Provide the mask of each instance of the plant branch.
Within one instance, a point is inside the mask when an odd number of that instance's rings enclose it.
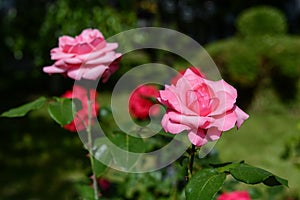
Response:
[[[196,146],[193,144],[192,143],[191,151],[189,152],[189,156],[188,171],[188,175],[187,179],[189,180],[192,176],[193,170],[194,159],[196,150]]]
[[[91,127],[92,125],[92,117],[93,119],[92,112],[92,102],[90,98],[89,88],[88,90],[87,88],[88,106],[88,121],[86,130],[88,135],[88,144],[87,146],[90,156],[89,155],[90,161],[92,172],[92,178],[94,194],[94,199],[97,200],[99,199],[98,192],[98,188],[95,170],[94,166],[94,162],[92,150],[93,143]]]

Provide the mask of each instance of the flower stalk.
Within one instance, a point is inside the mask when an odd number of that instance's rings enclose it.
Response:
[[[90,94],[88,89],[87,88],[88,106],[88,123],[86,129],[88,137],[88,142],[87,146],[90,156],[89,155],[91,167],[92,173],[92,177],[94,196],[94,200],[98,200],[99,198],[98,188],[96,176],[95,169],[94,161],[93,156],[92,149],[93,143],[91,125],[92,127],[92,117],[93,119],[92,112],[92,104]]]
[[[188,171],[188,180],[190,180],[192,176],[193,170],[194,159],[196,151],[196,147],[193,143],[191,149],[191,151],[189,152],[189,156]]]

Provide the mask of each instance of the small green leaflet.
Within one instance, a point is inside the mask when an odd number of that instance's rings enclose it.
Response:
[[[23,105],[19,107],[11,109],[5,112],[0,115],[2,117],[11,117],[9,118],[17,117],[21,117],[25,116],[28,112],[41,108],[46,102],[46,98],[42,96],[34,101],[31,102]]]
[[[73,113],[74,107],[72,99],[66,98],[56,98],[58,97],[54,98],[54,101],[50,102],[48,106],[48,111],[52,119],[58,123],[58,124],[63,125],[69,124],[73,119]]]
[[[220,173],[215,169],[204,169],[199,171],[195,174],[192,177],[189,181],[185,189],[185,192],[187,200],[200,200],[198,199],[205,200],[212,200],[213,198],[216,194],[221,188],[224,182],[226,177],[226,173]]]

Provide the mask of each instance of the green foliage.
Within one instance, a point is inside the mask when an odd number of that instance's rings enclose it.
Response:
[[[197,199],[206,200],[211,200],[221,188],[224,182],[226,177],[225,173],[220,173],[215,169],[204,169],[199,171],[195,174],[193,176],[189,181],[189,182],[186,187],[185,191],[187,200],[199,200]]]
[[[41,108],[46,102],[46,98],[42,96],[34,101],[21,106],[20,107],[14,108],[2,113],[0,116],[3,117],[20,117],[24,116],[29,112],[33,110],[35,110]]]
[[[103,33],[105,37],[108,37],[133,27],[135,25],[136,21],[135,13],[131,11],[126,11],[126,14],[116,10],[111,7],[103,5],[100,1],[91,3],[83,2],[76,2],[69,0],[62,0],[50,5],[47,13],[46,18],[41,28],[41,34],[43,37],[47,36],[54,31],[56,36],[67,35],[78,35],[83,29],[88,28],[97,28]]]
[[[282,160],[289,161],[294,165],[300,169],[300,136],[298,135],[293,135],[292,137],[288,138],[286,142],[285,143],[285,147],[284,151],[283,151],[281,156]]]
[[[66,98],[54,98],[54,101],[50,102],[48,106],[48,110],[49,114],[53,120],[57,122],[58,124],[63,125],[69,124],[73,119],[73,115],[74,105],[72,99]]]
[[[256,7],[246,10],[242,13],[240,15],[237,20],[237,28],[239,33],[244,37],[250,37],[262,35],[281,35],[285,34],[287,29],[287,25],[286,20],[283,13],[282,12],[274,8],[266,6],[259,6],[261,7]]]
[[[200,199],[207,200],[211,200],[221,188],[225,181],[226,175],[230,174],[237,180],[249,184],[255,184],[262,183],[268,186],[272,186],[283,185],[288,187],[288,181],[273,174],[263,169],[259,168],[246,164],[243,162],[238,162],[234,163],[215,164],[211,166],[214,168],[209,168],[203,169],[194,174],[185,188],[186,196],[188,200],[195,200]]]
[[[248,106],[251,102],[256,89],[266,83],[270,82],[271,86],[275,89],[282,100],[294,99],[297,92],[296,85],[300,75],[300,37],[294,36],[290,36],[286,34],[286,21],[283,14],[279,11],[270,7],[262,6],[248,9],[243,12],[239,17],[237,21],[237,27],[238,31],[235,37],[215,42],[206,46],[206,49],[216,63],[225,79],[237,87],[239,94],[247,94],[248,101],[242,107]]]
[[[257,81],[259,73],[259,60],[257,56],[256,57],[256,52],[249,48],[249,45],[245,44],[242,39],[238,38],[233,38],[210,44],[207,49],[212,57],[213,57],[216,63],[220,68],[220,70],[224,76],[226,76],[231,82],[235,83],[239,83],[240,85],[245,87],[254,85]],[[224,51],[224,47],[226,47],[226,51]]]
[[[84,184],[77,184],[76,187],[77,191],[80,196],[80,199],[85,200],[94,200],[94,196],[92,195],[94,195],[93,188],[91,186]]]
[[[270,186],[283,185],[288,187],[288,181],[277,176],[267,171],[260,168],[254,167],[244,163],[242,163],[233,168],[229,170],[229,171],[233,177],[237,180],[250,184],[264,183],[266,185]]]

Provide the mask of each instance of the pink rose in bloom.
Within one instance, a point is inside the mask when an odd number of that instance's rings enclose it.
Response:
[[[237,90],[223,80],[215,81],[211,81],[206,79],[189,69],[188,68],[181,78],[177,81],[176,85],[166,85],[164,90],[160,90],[160,94],[158,101],[167,107],[167,111],[162,120],[162,126],[166,132],[177,134],[185,130],[188,132],[188,137],[192,144],[196,146],[201,146],[205,144],[209,141],[213,141],[219,139],[223,131],[226,131],[232,128],[236,125],[239,129],[241,125],[249,116],[238,107],[235,104],[237,96]]]
[[[178,71],[179,73],[177,76],[172,79],[171,80],[171,84],[176,85],[177,82],[182,76],[186,71],[188,69],[186,69]],[[187,68],[191,70],[196,74],[203,78],[205,78],[204,74],[196,67],[190,66],[192,67]]]
[[[62,97],[69,98],[77,98],[81,103],[81,108],[76,114],[73,120],[70,124],[64,125],[64,128],[68,130],[73,132],[80,131],[84,130],[86,128],[85,126],[88,122],[88,101],[87,90],[84,88],[78,85],[74,85],[73,90],[74,91],[68,91],[62,95]],[[92,123],[94,123],[95,119],[97,116],[99,109],[99,104],[96,102],[92,102],[92,117],[93,115]],[[89,92],[90,98],[92,101],[96,99],[97,95],[97,91],[93,89],[90,89]]]
[[[138,119],[147,119],[149,116],[149,110],[154,104],[154,103],[151,99],[151,98],[155,99],[159,96],[159,92],[157,88],[155,86],[149,85],[142,85],[137,88],[131,95],[129,99],[129,111],[132,116]],[[160,108],[156,107],[153,109],[151,109],[151,115],[155,115],[159,113],[159,109]]]
[[[95,29],[84,29],[80,35],[74,38],[69,36],[63,36],[59,38],[59,47],[51,49],[51,59],[56,61],[52,66],[47,66],[43,68],[44,72],[49,74],[60,73],[65,74],[69,77],[76,80],[85,79],[91,80],[95,80],[101,77],[103,82],[107,81],[110,75],[116,71],[118,67],[118,62],[121,58],[121,54],[114,51],[119,45],[116,43],[107,43],[104,38],[102,34],[99,30]]]
[[[220,195],[217,199],[218,200],[251,200],[250,196],[247,191],[236,191],[234,192],[228,193],[224,193]]]

